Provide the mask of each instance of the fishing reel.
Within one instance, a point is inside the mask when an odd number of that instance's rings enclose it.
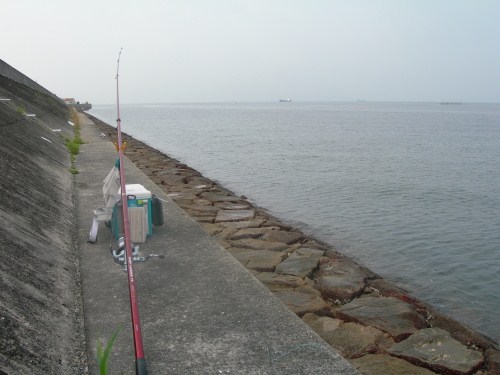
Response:
[[[112,245],[110,245],[110,251],[113,258],[115,262],[123,266],[125,272],[127,269],[127,263],[125,260],[126,251],[125,244],[125,237],[120,237],[117,242],[118,248],[114,250]],[[151,254],[144,256],[139,256],[139,245],[134,245],[132,242],[132,262],[142,262],[152,257],[164,258],[164,255],[158,254]]]

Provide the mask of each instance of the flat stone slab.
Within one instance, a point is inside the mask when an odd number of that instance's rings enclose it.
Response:
[[[336,310],[336,317],[346,321],[351,321],[366,325],[372,326],[381,330],[392,336],[396,342],[403,340],[418,330],[426,327],[426,323],[422,316],[417,313],[410,305],[392,297],[383,297],[381,298],[367,297],[356,299]]]
[[[284,243],[267,241],[256,239],[248,238],[250,239],[245,239],[237,241],[229,241],[232,247],[236,247],[257,250],[282,251],[288,249],[288,245]]]
[[[219,203],[215,203],[215,206],[221,209],[228,210],[236,210],[249,209],[251,205],[242,203],[223,202],[224,203],[217,202]]]
[[[383,350],[391,346],[394,342],[387,334],[373,327],[365,326],[355,323],[345,323],[340,320],[327,317],[320,317],[313,314],[306,314],[302,319],[326,341],[337,350],[346,358],[356,358],[371,353]]]
[[[228,239],[235,240],[239,240],[243,239],[254,238],[255,239],[260,237],[269,231],[269,229],[267,228],[244,228],[242,229],[241,229],[233,235]]]
[[[187,208],[184,208],[184,209],[188,214],[190,216],[194,218],[195,220],[199,221],[201,217],[202,218],[210,218],[210,222],[214,223],[215,214],[213,214],[209,212],[193,211]]]
[[[333,301],[337,300],[342,303],[348,302],[362,293],[365,287],[365,280],[367,276],[360,267],[354,263],[339,261],[332,261],[321,265],[317,277],[316,287],[322,294],[325,298]]]
[[[302,316],[307,313],[313,313],[317,315],[327,315],[331,313],[331,309],[321,298],[316,295],[302,292],[292,291],[282,290],[284,291],[274,291],[272,292],[295,313],[299,316]]]
[[[480,367],[484,361],[482,354],[476,350],[472,350],[455,340],[451,336],[447,331],[439,328],[427,328],[416,332],[407,339],[392,346],[388,351],[390,354],[435,371],[451,374],[470,374]]]
[[[404,360],[387,355],[368,354],[360,358],[350,360],[351,364],[363,374],[370,375],[386,375],[390,374],[407,375],[435,375],[435,373],[424,368],[416,366]]]
[[[230,228],[224,228],[216,234],[216,237],[219,239],[226,239],[236,232],[237,230],[238,229]]]
[[[286,253],[278,252],[274,251],[241,249],[236,248],[232,248],[228,250],[239,262],[243,264],[246,268],[261,272],[272,272],[276,267],[276,265],[280,263],[286,255]]]
[[[241,201],[241,199],[237,197],[224,194],[225,193],[211,192],[207,192],[202,194],[202,198],[203,198],[212,202],[232,202],[236,203]]]
[[[343,320],[333,318],[326,316],[319,316],[312,313],[308,313],[301,318],[317,333],[324,339],[329,334],[333,332],[339,328],[343,324]]]
[[[206,178],[198,176],[190,176],[188,179],[187,185],[190,187],[198,189],[204,189],[208,186],[210,185],[211,181]]]
[[[255,214],[253,210],[219,210],[215,219],[215,222],[241,221],[244,221],[253,219]]]
[[[379,351],[384,350],[395,342],[383,332],[371,326],[365,326],[355,323],[350,322],[343,324],[328,337],[327,342],[339,351],[345,358],[356,358],[366,354]]]
[[[190,210],[199,212],[203,213],[207,213],[216,214],[219,210],[218,208],[213,206],[207,205],[194,205],[189,207]]]
[[[257,228],[261,226],[265,220],[261,219],[251,219],[253,220],[234,222],[224,222],[220,223],[220,225],[226,227],[230,227],[239,229],[246,228]]]
[[[283,262],[277,266],[276,273],[292,275],[302,277],[306,277],[312,274],[312,272],[318,267],[319,260],[324,253],[324,251],[319,250],[315,249],[303,248],[299,248]]]
[[[266,233],[262,238],[262,239],[270,241],[278,242],[282,242],[287,244],[289,245],[297,242],[304,238],[302,234],[298,232],[291,231],[277,230],[271,230]]]
[[[284,275],[278,274],[274,272],[263,272],[254,276],[269,289],[274,291],[275,290],[290,289],[294,289],[301,286],[305,286],[306,282],[303,278],[295,276],[289,275]]]
[[[188,200],[190,201],[198,199],[198,197],[194,194],[187,192],[173,192],[166,195],[176,201],[180,199],[181,200]]]

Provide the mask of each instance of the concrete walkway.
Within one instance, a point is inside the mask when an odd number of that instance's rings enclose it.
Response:
[[[166,202],[163,206],[166,225],[154,229],[154,235],[140,246],[140,254],[159,253],[165,255],[164,259],[152,258],[143,263],[134,263],[145,352],[149,374],[358,374],[353,368],[249,273],[245,268],[223,249],[153,183],[127,159],[125,163],[127,183],[140,183]],[[120,328],[110,359],[109,374],[134,374],[134,356],[126,273],[110,256],[109,247],[117,245],[107,227],[100,225],[97,244],[86,243],[92,219],[92,210],[103,206],[102,181],[114,165],[117,154],[113,144],[106,137],[100,137],[97,129],[87,117],[81,115],[81,135],[86,143],[82,145],[77,160],[76,186],[80,252],[80,261],[90,374],[98,374],[95,358],[98,339],[105,343],[116,329]]]

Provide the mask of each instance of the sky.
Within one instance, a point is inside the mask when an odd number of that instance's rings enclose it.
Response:
[[[500,0],[203,0],[84,0],[0,0],[1,21],[0,58],[61,97],[71,97],[96,104],[113,104],[116,99],[116,64],[119,51],[123,47],[120,64],[120,103],[234,102],[274,101],[289,97],[296,101],[417,101],[500,102]]]

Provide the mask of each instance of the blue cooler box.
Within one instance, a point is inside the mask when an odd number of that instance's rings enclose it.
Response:
[[[151,237],[153,228],[152,219],[152,194],[142,184],[127,184],[126,189],[128,206],[129,208],[142,207],[144,208],[146,217],[147,225],[146,235]],[[117,204],[113,207],[112,226],[112,231],[116,239],[117,239],[123,235],[122,210],[122,206]],[[134,231],[134,221],[130,220],[131,231]],[[120,187],[118,194],[121,198],[121,189]],[[130,218],[130,211],[129,213],[129,220]]]

